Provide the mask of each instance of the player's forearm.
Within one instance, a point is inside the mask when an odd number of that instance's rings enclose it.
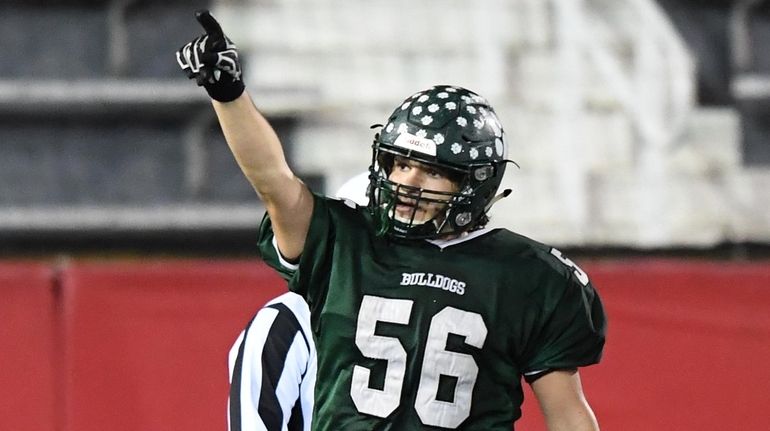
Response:
[[[313,198],[309,190],[293,173],[286,162],[280,141],[269,123],[258,111],[245,91],[239,54],[236,45],[225,36],[219,22],[206,10],[198,10],[194,15],[206,33],[188,43],[176,52],[176,61],[184,73],[205,89],[210,96],[228,145],[241,169],[263,201],[272,221],[278,246],[284,257],[291,259],[298,257],[303,249],[313,209]]]
[[[266,203],[273,201],[299,185],[299,181],[294,175],[286,162],[283,150],[279,139],[268,122],[257,110],[248,94],[244,92],[240,97],[231,102],[224,103],[212,101],[226,140],[236,160],[242,171],[259,195]]]
[[[545,419],[548,431],[598,431],[599,427],[595,416],[583,393],[579,374],[577,370],[567,370],[552,371],[535,380],[532,384],[532,388],[538,400]]]
[[[303,193],[304,185],[293,175],[286,162],[280,141],[267,121],[258,111],[245,90],[239,52],[235,44],[225,36],[221,26],[208,10],[197,10],[195,16],[205,33],[186,44],[176,52],[176,61],[184,73],[205,89],[210,96],[228,144],[243,172],[266,204],[273,204],[282,210],[290,210],[292,205]]]
[[[547,431],[599,431],[599,427],[595,417],[591,409],[586,404],[585,408],[578,409],[558,415],[546,416]]]
[[[551,408],[544,408],[544,415],[548,431],[599,431],[599,427],[595,416],[589,404],[582,395],[575,397],[568,397],[556,406],[551,406]]]

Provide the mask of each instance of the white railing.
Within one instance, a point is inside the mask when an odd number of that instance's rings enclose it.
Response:
[[[636,126],[645,146],[664,147],[671,144],[683,130],[687,117],[694,105],[695,72],[693,58],[667,16],[653,0],[586,0],[587,23],[583,38],[589,58]]]
[[[694,61],[664,12],[651,0],[550,0],[549,4],[553,11],[555,63],[561,97],[554,107],[555,147],[561,156],[559,194],[566,216],[564,221],[572,226],[574,231],[583,231],[572,240],[590,237],[589,231],[601,231],[590,213],[593,197],[589,184],[591,165],[600,161],[587,159],[581,146],[576,146],[571,136],[583,136],[584,118],[590,111],[586,106],[608,105],[602,109],[621,110],[629,122],[635,137],[630,149],[635,153],[633,166],[634,180],[628,186],[633,197],[626,218],[634,221],[638,244],[657,245],[664,243],[670,235],[666,224],[658,221],[668,198],[666,193],[668,152],[672,150],[685,129],[689,115],[694,107]],[[611,166],[609,171],[593,172],[594,175],[614,175]],[[583,144],[612,146],[612,142]],[[599,152],[592,157],[603,157]]]

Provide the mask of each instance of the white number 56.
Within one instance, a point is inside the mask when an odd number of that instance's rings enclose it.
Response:
[[[445,350],[449,333],[465,337],[465,343],[481,349],[487,336],[487,328],[480,314],[446,307],[432,317],[427,339],[415,404],[415,409],[423,424],[448,428],[457,428],[470,414],[472,393],[478,373],[478,366],[471,355]],[[399,407],[407,360],[407,354],[400,341],[394,337],[375,335],[375,328],[378,321],[404,325],[408,324],[413,304],[413,300],[393,299],[367,295],[363,298],[358,317],[356,344],[365,357],[387,360],[384,388],[380,390],[369,387],[370,369],[358,365],[354,366],[350,394],[359,412],[385,418]],[[440,375],[451,376],[457,378],[453,402],[437,400]]]

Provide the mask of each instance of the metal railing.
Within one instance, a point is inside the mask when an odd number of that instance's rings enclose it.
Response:
[[[655,2],[647,0],[587,0],[585,9],[588,23],[584,28],[583,38],[588,56],[639,131],[643,146],[665,147],[675,142],[675,138],[683,131],[686,120],[695,103],[695,63],[688,49],[667,16]]]

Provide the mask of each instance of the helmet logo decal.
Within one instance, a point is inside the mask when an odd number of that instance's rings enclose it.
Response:
[[[498,121],[494,120],[489,120],[488,122],[490,123],[493,129],[495,136],[499,138],[500,137],[502,136],[502,129]]]
[[[469,155],[471,159],[475,159],[477,158],[479,154],[477,149],[475,148],[471,148],[469,151]]]
[[[407,133],[401,133],[395,141],[394,144],[395,146],[434,156],[436,155],[436,143],[432,140]]]
[[[455,154],[459,154],[462,150],[462,146],[458,143],[453,143],[453,145],[451,147],[451,151]]]
[[[504,156],[504,149],[503,142],[500,138],[496,138],[495,141],[495,148],[498,155],[499,156]]]

